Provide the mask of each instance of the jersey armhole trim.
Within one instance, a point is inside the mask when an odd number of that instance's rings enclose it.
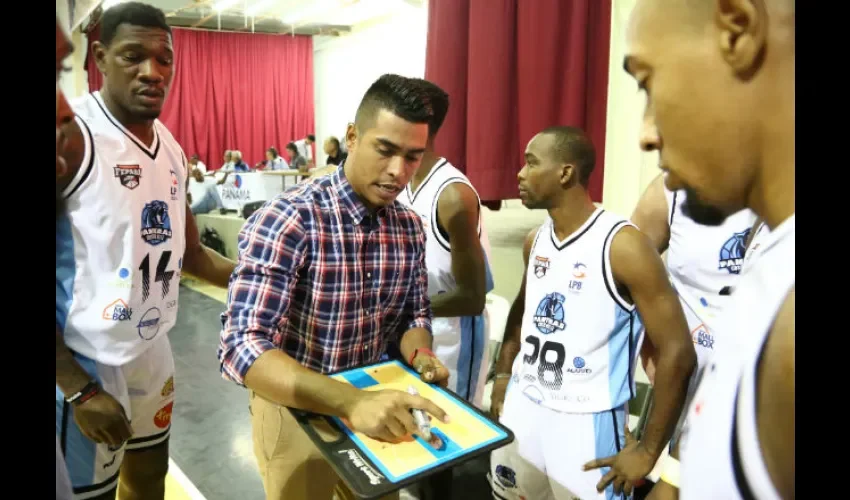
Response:
[[[616,283],[613,277],[610,255],[611,245],[614,237],[623,227],[636,227],[627,221],[620,221],[612,227],[604,242],[602,260],[604,282],[607,290],[612,299],[623,309],[630,314],[635,310],[635,304],[630,304],[617,292]]]
[[[79,116],[75,116],[75,119],[80,126],[83,138],[84,151],[80,166],[71,182],[63,191],[62,196],[66,199],[71,197],[82,185],[90,175],[94,165],[94,158],[95,156],[93,138],[90,130],[87,124]]]
[[[669,225],[671,228],[673,224],[676,207],[676,206],[678,191],[674,191],[673,194],[669,217]]]
[[[474,187],[467,181],[460,177],[451,177],[443,182],[437,189],[431,206],[430,214],[432,230],[438,243],[447,251],[451,252],[451,246],[449,241],[443,236],[439,230],[438,207],[439,199],[441,194],[450,184],[459,183],[466,185],[472,189],[478,200],[478,218],[477,233],[480,241],[481,233],[481,225],[482,215],[480,198]]]
[[[758,498],[775,499],[781,499],[773,483],[765,465],[757,430],[756,413],[755,407],[757,399],[757,371],[762,361],[767,337],[761,343],[758,355],[752,363],[746,363],[737,385],[733,410],[731,454],[735,482],[741,496],[746,500]]]

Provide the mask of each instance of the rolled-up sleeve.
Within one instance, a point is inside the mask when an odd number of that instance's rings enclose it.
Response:
[[[222,315],[223,328],[221,332],[218,353],[222,376],[243,386],[245,375],[256,359],[267,350],[280,348],[281,340],[275,337],[280,329],[284,328],[290,303],[290,296],[305,258],[306,236],[302,221],[297,209],[290,201],[280,199],[266,205],[251,216],[238,235],[239,259],[229,286],[226,311]]]
[[[425,234],[421,227],[417,237],[416,251],[417,253],[413,274],[414,278],[411,292],[408,296],[408,300],[406,313],[410,315],[410,319],[407,324],[407,330],[418,328],[425,328],[430,334],[432,331],[432,313],[430,305],[430,301],[427,293],[428,285],[428,278],[425,257]]]

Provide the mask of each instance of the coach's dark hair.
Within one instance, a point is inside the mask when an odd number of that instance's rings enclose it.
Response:
[[[299,153],[296,145],[294,142],[290,142],[286,145],[286,149],[294,151],[297,155]]]
[[[279,154],[276,148],[274,147],[269,147],[267,151],[267,152],[272,154],[274,158],[280,157],[279,156]]]
[[[429,95],[421,83],[422,79],[415,79],[393,74],[385,74],[376,80],[366,92],[358,108],[355,118],[355,124],[361,131],[370,128],[378,112],[384,109],[405,120],[412,123],[430,123],[434,116],[434,112]]]
[[[436,136],[446,117],[449,107],[449,95],[440,87],[434,83],[426,80],[420,80],[419,82],[428,96],[433,110],[433,116],[429,124],[429,136],[432,138]]]
[[[544,129],[541,133],[554,136],[554,147],[553,156],[559,163],[571,163],[577,166],[579,183],[586,188],[595,166],[596,154],[594,146],[583,130],[577,127],[565,126],[555,126]]]
[[[139,2],[128,2],[124,3],[120,3],[108,9],[103,13],[100,23],[101,27],[100,42],[108,47],[114,38],[119,26],[124,23],[134,26],[150,28],[157,28],[171,33],[171,27],[167,24],[165,15],[163,11],[151,5]]]
[[[315,142],[315,135],[309,134],[305,137],[308,139],[313,142]]]

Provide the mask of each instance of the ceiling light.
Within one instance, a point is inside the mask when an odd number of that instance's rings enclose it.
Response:
[[[125,0],[105,0],[101,5],[104,11],[120,3]]]
[[[229,9],[235,6],[240,0],[222,0],[215,4],[214,9],[219,12]]]
[[[275,4],[275,0],[262,0],[250,6],[246,9],[245,14],[249,16],[255,16],[269,9],[269,8],[274,2]]]

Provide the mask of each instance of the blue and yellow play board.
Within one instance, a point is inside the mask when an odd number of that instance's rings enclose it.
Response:
[[[327,419],[342,433],[339,439],[329,442],[317,435],[310,421],[317,416],[296,410],[292,412],[307,433],[352,491],[361,498],[378,498],[444,469],[453,467],[468,460],[510,443],[515,438],[510,430],[494,421],[450,391],[423,382],[415,371],[398,361],[387,361],[331,375],[336,379],[366,390],[394,389],[405,392],[410,385],[414,386],[421,396],[430,400],[446,411],[452,420],[447,424],[432,418],[432,432],[442,439],[444,445],[438,450],[417,436],[401,443],[390,443],[374,440],[365,435],[351,430],[342,419],[332,417]]]

